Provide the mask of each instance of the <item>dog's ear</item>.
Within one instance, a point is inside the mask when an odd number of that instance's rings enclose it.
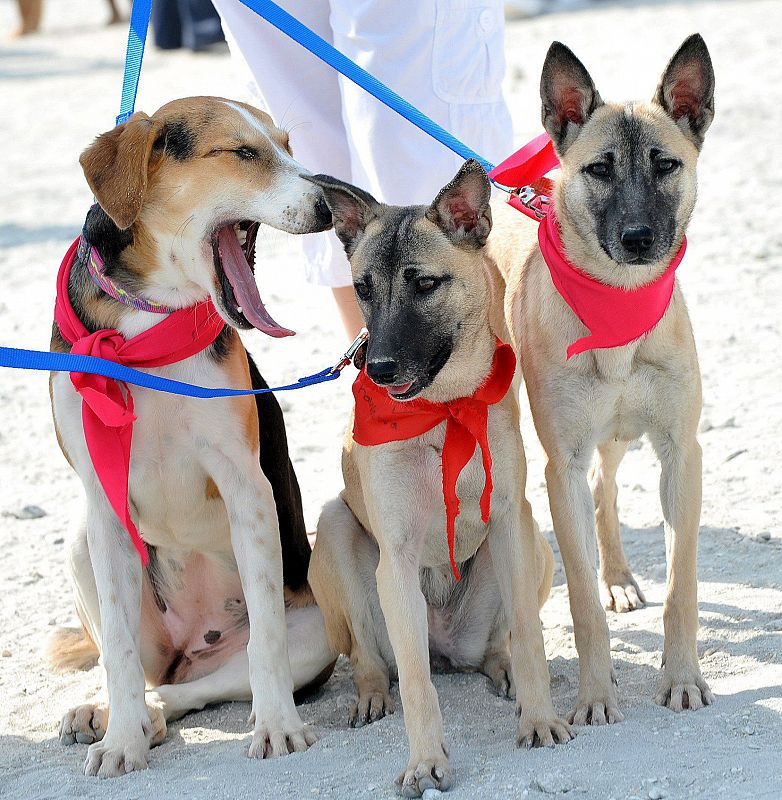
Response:
[[[663,107],[689,138],[700,148],[703,144],[704,136],[714,117],[714,96],[715,78],[711,58],[704,40],[699,34],[694,34],[687,38],[673,57],[664,71],[654,97],[653,101]]]
[[[590,116],[603,102],[587,70],[570,49],[560,42],[555,41],[551,45],[546,56],[541,74],[540,93],[542,104],[542,120],[545,130],[549,133],[558,154],[562,155],[569,148]]]
[[[438,225],[455,245],[473,248],[481,248],[485,244],[492,227],[492,220],[490,207],[491,185],[485,170],[478,161],[471,159],[463,164],[454,178],[442,189],[426,212],[426,218]]]
[[[139,215],[148,179],[151,153],[156,140],[162,129],[162,123],[152,119],[142,112],[135,112],[128,121],[101,135],[82,154],[79,159],[86,179],[98,203],[119,228],[124,230],[130,227]]]
[[[321,175],[302,175],[302,177],[320,187],[323,191],[326,204],[331,212],[335,232],[345,248],[346,253],[350,258],[368,223],[378,216],[380,205],[368,192],[329,176]]]

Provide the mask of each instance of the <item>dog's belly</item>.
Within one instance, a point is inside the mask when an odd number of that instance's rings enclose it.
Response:
[[[154,686],[193,680],[212,672],[232,655],[247,645],[249,631],[247,610],[236,565],[232,558],[170,548],[153,548],[150,553],[150,563],[145,575],[142,604],[141,638],[142,642],[142,661],[148,682]]]

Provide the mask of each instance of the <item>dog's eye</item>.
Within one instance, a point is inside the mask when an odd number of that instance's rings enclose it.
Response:
[[[236,149],[235,152],[240,159],[245,160],[250,160],[255,159],[258,155],[257,151],[250,147],[244,146]]]
[[[439,285],[440,280],[432,277],[421,277],[416,282],[416,291],[419,293],[426,293],[431,291]]]
[[[356,293],[361,300],[365,301],[369,301],[371,297],[371,290],[367,283],[360,281],[353,284]]]
[[[659,159],[655,161],[656,171],[660,174],[667,174],[672,172],[679,166],[679,162],[673,159]]]
[[[605,178],[609,176],[610,172],[610,165],[604,162],[596,162],[585,167],[585,172],[593,176],[600,178]]]

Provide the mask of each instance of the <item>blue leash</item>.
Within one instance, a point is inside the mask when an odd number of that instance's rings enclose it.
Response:
[[[127,46],[119,115],[116,119],[116,125],[124,123],[133,114],[135,105],[148,28],[151,15],[152,0],[132,0],[132,6]]]
[[[157,376],[99,357],[66,353],[0,347],[0,366],[30,370],[76,372],[99,375],[129,384],[171,394],[205,399],[262,394],[300,389],[337,379],[341,373],[341,367],[337,365],[325,369],[318,373],[298,379],[296,383],[263,389],[249,389],[209,388]]]
[[[270,392],[294,390],[337,379],[367,336],[363,331],[352,344],[338,364],[284,386],[256,390],[212,389],[156,376],[98,357],[4,347],[0,347],[0,367],[48,371],[79,372],[100,375],[130,384],[168,393],[199,398],[208,398],[262,394]],[[247,7],[417,127],[463,158],[476,160],[489,172],[494,166],[342,53],[301,23],[271,0],[239,0]],[[120,108],[116,123],[121,125],[133,114],[151,13],[152,0],[133,0],[128,38]]]

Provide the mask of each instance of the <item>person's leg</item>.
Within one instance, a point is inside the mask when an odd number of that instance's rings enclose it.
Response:
[[[341,100],[337,73],[291,39],[236,0],[215,0],[214,4],[220,16],[235,66],[245,79],[247,100],[267,111],[278,125],[288,131],[294,155],[300,163],[313,172],[330,174],[345,180],[351,180],[350,159],[341,110]],[[351,286],[350,270],[341,245],[332,232],[300,236],[306,261],[305,268],[309,282],[332,287]],[[332,41],[328,0],[278,0],[279,4],[300,21],[328,41]],[[336,297],[341,316],[346,322],[353,319],[352,298]]]
[[[356,3],[352,0],[331,0],[331,20],[335,46],[488,160],[499,161],[512,152],[512,123],[500,89],[504,71],[503,38],[503,6],[501,0],[487,0],[478,4],[464,0],[423,0],[405,5],[404,14],[395,0]],[[453,177],[463,160],[345,78],[341,80],[344,119],[351,150],[352,181],[385,202],[403,204],[431,202],[441,187]]]

